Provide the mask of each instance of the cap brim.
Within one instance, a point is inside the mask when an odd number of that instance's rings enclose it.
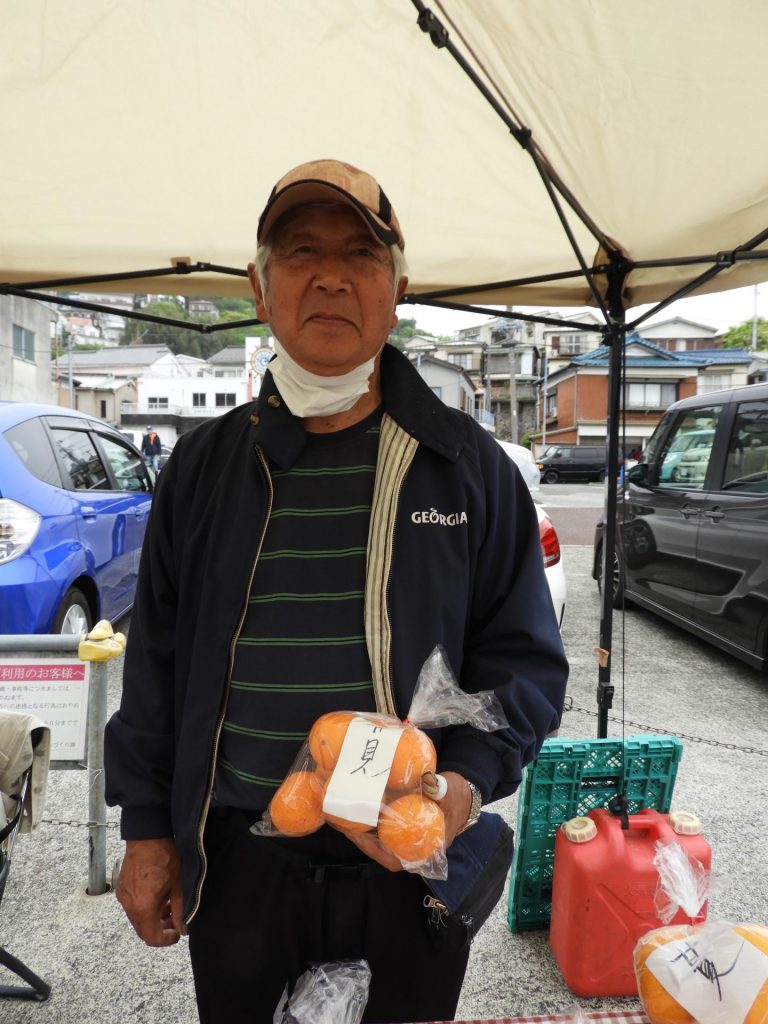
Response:
[[[332,202],[350,206],[359,214],[372,234],[386,246],[397,245],[402,249],[404,245],[403,240],[398,232],[387,225],[364,205],[343,189],[327,182],[316,180],[303,180],[288,185],[276,196],[270,199],[261,216],[258,227],[257,239],[260,244],[265,240],[280,217],[297,206],[315,202]]]

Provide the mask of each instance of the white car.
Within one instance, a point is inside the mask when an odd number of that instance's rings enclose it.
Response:
[[[558,623],[562,627],[566,598],[566,581],[562,555],[557,535],[552,523],[542,507],[536,502],[534,497],[539,526],[539,533],[544,561],[545,573],[549,586]],[[518,467],[532,495],[540,489],[540,471],[531,451],[523,446],[496,439],[497,442]]]
[[[539,534],[544,561],[545,575],[549,586],[558,623],[561,629],[564,615],[566,599],[566,580],[562,555],[557,534],[551,521],[539,503],[534,502],[537,514],[539,526]]]
[[[528,449],[521,445],[497,439],[497,442],[511,459],[516,463],[530,491],[538,491],[540,487],[540,470],[532,452]]]

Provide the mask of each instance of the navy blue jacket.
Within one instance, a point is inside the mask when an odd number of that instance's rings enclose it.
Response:
[[[457,771],[478,785],[486,802],[511,794],[548,733],[559,727],[568,668],[544,572],[535,510],[526,486],[510,458],[473,419],[440,403],[405,357],[387,344],[382,361],[384,412],[369,553],[366,616],[372,670],[381,692],[379,708],[406,717],[419,670],[437,643],[444,647],[459,683],[467,692],[494,689],[504,708],[510,727],[491,734],[458,725],[434,732],[439,769]],[[195,914],[205,873],[203,837],[235,646],[268,514],[271,486],[267,458],[281,468],[289,467],[304,444],[304,426],[285,408],[270,374],[266,375],[257,402],[246,404],[181,436],[159,481],[144,545],[125,661],[122,703],[106,728],[106,801],[122,806],[122,836],[130,840],[173,836],[181,855],[186,919]]]

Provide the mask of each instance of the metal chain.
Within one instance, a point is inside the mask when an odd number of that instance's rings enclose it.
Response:
[[[680,739],[711,746],[738,751],[749,754],[755,754],[759,756],[768,757],[768,750],[764,750],[716,740],[657,728],[648,724],[640,723],[614,716],[609,715],[608,720],[619,724],[623,724],[646,732],[674,736]],[[572,711],[594,717],[599,717],[599,712],[579,707],[573,704],[573,698],[569,696],[566,700],[564,711]]]
[[[52,819],[42,818],[40,824],[48,824],[57,826],[74,827],[97,827],[101,825],[107,828],[114,829],[119,828],[119,822],[110,822],[102,823],[85,821]]]

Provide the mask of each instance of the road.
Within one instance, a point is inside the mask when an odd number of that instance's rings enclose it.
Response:
[[[533,493],[535,501],[545,509],[555,528],[561,545],[593,545],[595,525],[603,509],[605,500],[605,483],[576,484],[558,483],[560,484],[542,484],[538,492]]]
[[[768,678],[644,611],[634,608],[615,616],[611,677],[617,691],[608,720],[609,738],[648,733],[677,735],[684,743],[671,806],[692,811],[702,819],[719,883],[709,903],[709,920],[768,922],[768,863],[765,852],[768,745]],[[49,775],[44,822],[34,834],[20,836],[2,905],[0,941],[53,984],[53,999],[40,1005],[7,999],[0,1016],[4,1024],[121,1024],[129,1020],[141,1024],[190,1024],[196,1017],[186,941],[165,950],[150,949],[135,938],[113,896],[89,898],[82,891],[87,872],[87,773],[57,770]],[[628,1009],[632,1002],[618,998],[577,999],[566,987],[552,954],[546,929],[511,933],[507,926],[506,893],[473,945],[458,1017],[466,1019],[572,1011],[577,1004],[586,1011]],[[567,706],[556,743],[597,737],[597,663],[593,649],[599,636],[600,600],[590,573],[592,533],[605,496],[601,484],[545,485],[538,496],[559,531],[569,588],[562,636],[570,665]],[[109,710],[116,706],[120,693],[120,663],[109,663]],[[517,829],[517,795],[499,801],[493,806]],[[122,851],[117,828],[108,828],[107,864],[112,865]],[[109,809],[110,826],[117,826],[117,810]]]

